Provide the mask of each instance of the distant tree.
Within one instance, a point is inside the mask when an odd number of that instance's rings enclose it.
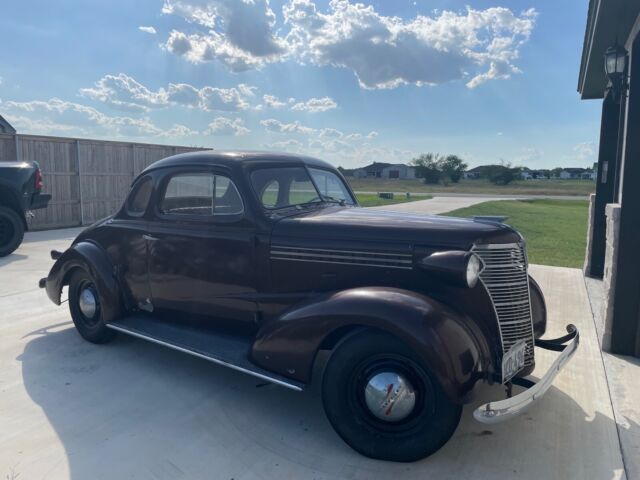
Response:
[[[492,165],[487,168],[485,172],[486,177],[493,183],[497,185],[507,185],[520,177],[521,167],[512,167],[511,163],[502,161],[500,165]]]
[[[425,184],[438,184],[441,178],[441,172],[438,166],[438,161],[440,157],[438,154],[426,153],[419,156],[411,161],[411,165],[415,167],[417,177],[422,178]]]
[[[456,155],[448,155],[445,157],[439,159],[437,163],[440,171],[442,172],[442,178],[443,184],[446,177],[453,183],[458,183],[462,177],[464,172],[468,166],[461,158]]]
[[[458,183],[462,177],[464,172],[468,166],[461,158],[456,155],[448,155],[446,156],[435,153],[427,153],[421,155],[417,158],[413,159],[411,163],[416,168],[416,176],[423,179],[425,184],[436,184],[441,183],[446,186],[450,183]]]
[[[558,167],[551,170],[551,172],[552,176],[557,177],[559,177],[560,172],[564,171],[563,170],[563,168]]]

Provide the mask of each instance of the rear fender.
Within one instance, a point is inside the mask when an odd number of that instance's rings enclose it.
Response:
[[[317,352],[330,341],[335,343],[337,331],[339,337],[361,327],[374,328],[388,333],[398,338],[422,357],[450,399],[457,403],[467,403],[476,381],[486,376],[491,356],[485,338],[472,320],[441,303],[423,295],[404,290],[380,287],[351,289],[323,296],[295,307],[273,321],[266,324],[259,331],[251,351],[251,358],[256,364],[285,376],[307,383],[311,382],[311,373]]]
[[[68,284],[70,272],[76,268],[81,268],[91,275],[102,298],[101,306],[105,321],[109,321],[115,318],[119,310],[120,300],[118,284],[115,274],[115,270],[106,253],[101,247],[94,243],[86,241],[82,241],[73,245],[56,260],[46,280],[46,292],[51,301],[60,306],[61,301],[61,292],[64,285]]]

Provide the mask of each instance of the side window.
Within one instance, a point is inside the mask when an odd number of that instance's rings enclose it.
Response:
[[[214,215],[237,215],[243,213],[244,208],[241,197],[235,185],[228,177],[217,175],[214,178],[214,190],[215,194],[214,205]]]
[[[207,173],[190,173],[176,175],[170,178],[160,207],[162,212],[168,214],[196,215],[209,216],[213,216],[213,201],[214,175]]]
[[[166,214],[189,215],[196,215],[206,217],[221,215],[235,215],[243,213],[243,204],[239,193],[234,183],[228,177],[206,173],[189,173],[172,176],[168,183],[159,209]]]
[[[142,216],[146,210],[151,195],[153,184],[151,177],[146,177],[137,184],[134,191],[129,195],[126,206],[127,213],[132,216]]]
[[[261,201],[264,206],[271,208],[276,206],[278,199],[280,189],[280,185],[278,180],[272,180],[263,188],[262,194]]]

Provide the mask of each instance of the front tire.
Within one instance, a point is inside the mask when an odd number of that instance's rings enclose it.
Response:
[[[450,401],[423,361],[408,347],[396,338],[381,332],[366,331],[352,335],[340,343],[331,356],[324,372],[322,384],[322,396],[325,412],[331,424],[344,441],[355,450],[368,457],[384,460],[406,462],[416,461],[432,454],[442,447],[453,434],[459,422],[462,408]]]
[[[102,297],[96,283],[90,274],[84,270],[78,269],[72,273],[69,284],[69,305],[70,311],[75,327],[82,337],[89,342],[99,344],[106,343],[113,339],[115,335],[115,331],[107,328],[103,313],[102,304]]]
[[[24,237],[24,224],[23,220],[17,212],[11,208],[0,206],[0,258],[10,254],[18,248],[22,242]]]

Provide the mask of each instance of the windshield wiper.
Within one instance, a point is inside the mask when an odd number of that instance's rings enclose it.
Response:
[[[343,199],[337,199],[331,196],[323,195],[321,196],[322,200],[328,203],[336,203],[342,206],[346,205],[345,204],[345,200]]]

